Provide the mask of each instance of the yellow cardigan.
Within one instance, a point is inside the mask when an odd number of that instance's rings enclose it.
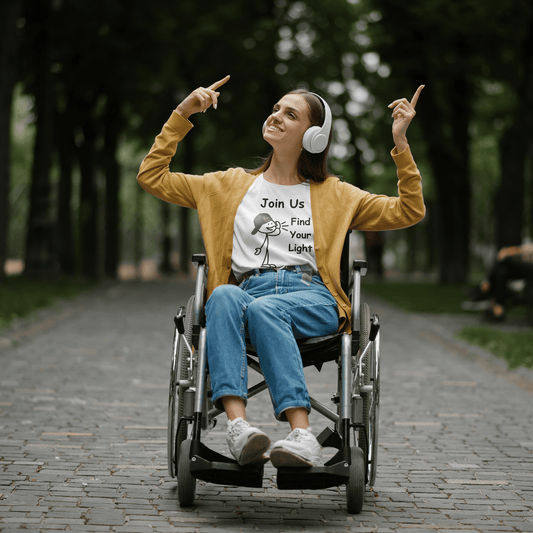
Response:
[[[314,246],[319,273],[338,304],[340,331],[350,331],[350,303],[340,284],[340,260],[345,237],[348,229],[367,231],[379,231],[403,228],[413,225],[422,219],[425,213],[420,175],[409,148],[398,154],[395,147],[391,154],[398,168],[398,198],[371,194],[332,176],[321,183],[311,182],[310,192],[314,231]],[[232,283],[232,255],[234,220],[238,207],[247,191],[257,177],[240,168],[234,168],[201,176],[170,172],[169,164],[177,149],[177,145],[193,126],[189,121],[174,111],[141,164],[137,180],[143,189],[162,200],[182,206],[197,209],[209,265],[207,297],[218,285]]]

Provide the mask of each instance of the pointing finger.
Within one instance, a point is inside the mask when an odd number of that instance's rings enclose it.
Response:
[[[216,82],[210,86],[207,88],[211,90],[215,90],[217,89],[223,85],[230,79],[230,75],[227,75],[226,77]]]
[[[420,85],[422,86],[419,86],[414,95],[410,103],[413,108],[415,107],[419,98],[421,91],[424,89],[425,85]]]

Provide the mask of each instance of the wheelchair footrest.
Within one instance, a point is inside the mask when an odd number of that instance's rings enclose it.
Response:
[[[196,478],[210,483],[257,488],[263,487],[264,465],[261,463],[252,465],[240,466],[236,461],[218,453],[212,450],[200,442],[194,440],[191,447],[190,469],[191,475]]]
[[[305,468],[286,467],[277,469],[277,486],[280,490],[303,489],[322,489],[342,485],[347,483],[350,476],[350,461],[351,453],[349,447],[341,447],[332,459],[331,459],[323,466],[317,466]]]
[[[349,478],[349,464],[343,461],[343,462],[328,466],[320,466],[304,468],[298,468],[290,467],[279,468],[277,472],[277,487],[281,490],[304,489],[322,489],[346,484]]]

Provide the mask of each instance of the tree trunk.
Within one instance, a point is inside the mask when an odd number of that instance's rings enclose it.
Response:
[[[527,135],[526,158],[528,162],[527,174],[530,182],[529,193],[529,235],[533,237],[533,130],[533,45],[533,16],[529,23],[529,27],[524,44],[524,49],[525,95],[525,105],[527,106],[526,121]]]
[[[434,177],[437,191],[435,203],[438,243],[438,266],[440,283],[464,283],[468,280],[469,266],[470,218],[471,190],[469,175],[469,138],[468,129],[471,110],[469,95],[470,89],[465,78],[456,78],[448,88],[447,108],[440,107],[438,99],[429,82],[424,92],[424,111],[419,116],[428,146],[428,154]],[[446,134],[443,128],[436,127],[436,124],[442,124],[450,123],[450,133]]]
[[[81,177],[80,192],[79,225],[81,265],[82,274],[87,278],[94,279],[98,278],[98,196],[96,182],[96,132],[91,117],[87,117],[82,129],[84,140],[83,144],[79,149],[79,164]]]
[[[159,267],[160,272],[167,274],[172,272],[171,256],[172,246],[172,241],[170,228],[171,214],[171,208],[170,204],[166,202],[161,202],[161,215],[162,237],[161,246],[162,258]]]
[[[120,255],[120,202],[119,198],[120,184],[120,168],[117,158],[118,142],[121,123],[119,99],[110,91],[107,96],[107,102],[105,124],[104,155],[104,165],[106,190],[105,199],[105,254],[104,267],[105,275],[113,279],[117,278]]]
[[[507,246],[513,246],[522,244],[522,232],[524,225],[525,191],[525,165],[528,146],[527,137],[528,132],[525,126],[524,113],[527,111],[521,108],[513,124],[505,133],[500,142],[500,158],[501,178],[494,202],[496,225],[496,244],[498,249]]]
[[[430,273],[434,271],[437,265],[437,241],[438,241],[436,228],[435,211],[433,208],[433,201],[425,201],[427,213],[424,222],[424,245],[426,252],[426,257],[424,265],[424,269],[426,273]]]
[[[142,278],[142,263],[144,248],[143,244],[144,238],[144,190],[140,187],[136,187],[135,200],[135,221],[133,230],[134,238],[134,262],[138,278]]]
[[[188,273],[190,260],[191,259],[189,233],[189,209],[184,207],[180,207],[179,210],[179,271],[183,273]],[[184,173],[191,174],[194,172],[195,150],[193,139],[193,135],[188,135],[182,140],[184,156]]]
[[[40,45],[35,48],[36,60],[36,76],[34,88],[35,104],[35,109],[37,117],[35,142],[33,157],[32,178],[26,247],[25,276],[33,278],[46,278],[57,274],[58,267],[55,255],[55,242],[54,227],[51,214],[51,189],[50,178],[53,126],[53,111],[54,107],[52,81],[50,67],[50,41],[49,37],[51,14],[51,0],[43,0],[39,2],[31,3],[29,15],[34,21],[40,21],[35,26],[37,33],[35,40]]]
[[[16,68],[15,63],[17,51],[16,22],[20,12],[21,4],[20,0],[11,0],[0,3],[0,26],[1,30],[0,53],[0,176],[0,285],[3,281],[5,274],[4,268],[7,257],[7,241],[9,221],[10,160],[10,150],[11,122],[13,93],[16,80]]]
[[[517,109],[513,123],[504,134],[500,142],[500,184],[495,199],[496,227],[496,244],[498,248],[522,244],[525,221],[525,212],[526,184],[525,179],[526,163],[531,153],[531,146],[533,142],[533,134],[531,130],[533,123],[533,42],[533,19],[529,24],[529,29],[522,44],[521,59],[522,68],[518,72],[516,85],[518,96]]]
[[[55,116],[56,132],[55,138],[59,162],[60,174],[59,178],[57,223],[58,249],[58,260],[61,273],[68,275],[72,275],[76,273],[76,257],[73,230],[73,222],[71,204],[72,194],[73,155],[75,148],[75,144],[73,139],[72,130],[65,115],[57,112]]]

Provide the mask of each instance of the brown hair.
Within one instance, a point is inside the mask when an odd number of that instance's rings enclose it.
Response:
[[[318,182],[322,182],[331,176],[327,166],[328,153],[332,138],[332,130],[331,128],[327,148],[322,152],[317,154],[313,154],[303,149],[301,152],[297,162],[297,171],[303,178]],[[325,119],[325,111],[324,106],[320,99],[314,94],[304,89],[295,89],[286,94],[295,94],[304,96],[309,108],[309,118],[312,126],[322,126]],[[259,168],[249,171],[253,174],[260,174],[266,171],[269,167],[271,163],[273,155],[273,149],[265,159]]]

